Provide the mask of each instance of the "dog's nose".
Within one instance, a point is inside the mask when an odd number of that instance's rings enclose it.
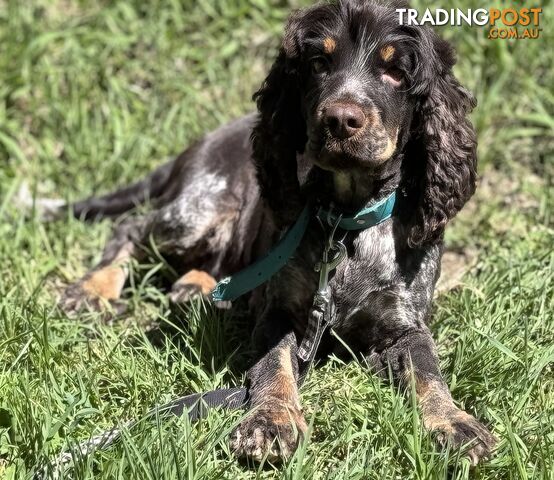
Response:
[[[331,105],[325,109],[323,119],[332,136],[342,139],[350,138],[354,135],[364,126],[366,119],[365,115],[361,108],[354,104],[347,104],[337,103]]]

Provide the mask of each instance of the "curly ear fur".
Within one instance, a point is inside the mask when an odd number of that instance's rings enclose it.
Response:
[[[419,198],[408,240],[410,246],[417,246],[429,241],[436,241],[442,238],[446,223],[457,214],[475,191],[477,158],[476,153],[476,137],[474,129],[467,116],[476,105],[474,97],[457,80],[451,71],[455,61],[455,54],[450,44],[429,31],[420,31],[423,35],[423,41],[429,48],[423,45],[422,51],[427,54],[427,60],[422,58],[417,60],[423,63],[419,73],[423,77],[416,83],[424,90],[421,94],[419,104],[416,109],[413,150],[419,158],[419,168],[423,170],[420,177]]]
[[[297,153],[302,153],[307,140],[306,127],[301,108],[301,96],[299,87],[302,41],[314,33],[311,29],[316,28],[337,9],[334,5],[317,5],[316,6],[294,12],[289,18],[279,54],[262,86],[254,96],[260,115],[252,133],[253,155],[262,196],[272,212],[277,225],[286,225],[294,220],[305,203],[301,195],[297,172]]]
[[[291,34],[289,24],[279,54],[262,86],[254,95],[259,112],[259,117],[252,134],[253,154],[262,196],[269,208],[273,213],[277,224],[285,224],[292,219],[301,207],[300,188],[297,176],[297,166],[296,155],[303,150],[306,139],[306,128],[300,109],[300,93],[298,88],[297,69],[299,53]]]
[[[303,150],[306,140],[305,125],[300,110],[300,95],[295,84],[295,74],[290,69],[291,60],[283,48],[279,54],[260,90],[254,95],[260,115],[252,133],[253,155],[262,196],[275,218],[278,224],[287,223],[297,212],[301,203],[299,182],[297,176],[297,168],[296,155]]]

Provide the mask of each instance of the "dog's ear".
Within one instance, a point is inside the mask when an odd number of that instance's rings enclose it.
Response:
[[[476,136],[472,125],[467,117],[477,103],[471,93],[460,84],[453,74],[452,68],[455,63],[455,52],[448,42],[443,40],[429,30],[420,29],[419,45],[413,87],[414,92],[418,98],[410,147],[415,157],[408,160],[414,161],[419,172],[419,183],[418,188],[419,198],[408,240],[411,246],[417,246],[429,241],[435,241],[442,238],[446,223],[457,214],[475,191],[477,158],[476,153]]]
[[[303,152],[306,141],[306,126],[301,109],[301,96],[299,88],[303,38],[306,34],[305,26],[310,9],[293,13],[289,19],[279,53],[266,79],[254,96],[259,112],[259,117],[252,134],[253,154],[262,196],[271,210],[278,224],[287,224],[293,221],[303,206],[297,172],[297,154]]]

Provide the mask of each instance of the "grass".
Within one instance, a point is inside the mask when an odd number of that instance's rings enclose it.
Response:
[[[247,359],[248,322],[232,322],[200,302],[183,311],[172,311],[153,276],[160,262],[138,266],[127,294],[132,312],[120,321],[107,325],[99,316],[85,315],[78,320],[66,318],[54,305],[61,288],[97,259],[111,228],[108,222],[87,226],[70,218],[44,225],[13,207],[13,195],[24,178],[39,195],[74,199],[115,187],[145,173],[206,131],[253,108],[249,99],[274,56],[283,21],[297,0],[139,1],[0,0],[0,297],[0,479],[31,478],[43,471],[60,451],[123,420],[143,416],[150,407],[182,394],[241,382]],[[481,28],[444,28],[440,31],[454,42],[459,52],[458,76],[477,94],[480,104],[472,117],[479,132],[482,181],[479,192],[447,234],[449,244],[478,251],[477,263],[458,288],[438,298],[432,329],[439,344],[442,366],[455,398],[469,411],[490,424],[500,441],[496,457],[474,470],[454,452],[437,450],[422,429],[414,406],[390,385],[377,381],[359,360],[343,365],[335,358],[310,376],[301,393],[311,427],[310,437],[291,461],[280,467],[247,468],[231,458],[225,437],[241,415],[215,412],[200,424],[190,425],[185,418],[144,424],[126,433],[119,446],[90,458],[77,459],[73,470],[58,471],[58,478],[195,478],[501,479],[554,478],[554,319],[552,194],[554,102],[552,4],[543,1],[542,39],[526,41],[489,41]],[[458,7],[460,2],[445,0],[440,7]],[[483,7],[472,0],[463,6]]]

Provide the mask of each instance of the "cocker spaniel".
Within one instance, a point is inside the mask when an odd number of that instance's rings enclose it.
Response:
[[[467,117],[476,101],[451,72],[456,59],[452,47],[425,26],[400,26],[394,4],[343,0],[295,11],[289,19],[280,51],[259,91],[254,96],[259,111],[219,128],[140,182],[105,196],[86,200],[67,206],[79,218],[116,217],[148,199],[154,207],[150,213],[129,217],[117,224],[98,265],[64,292],[61,304],[68,311],[101,307],[107,301],[118,307],[128,272],[125,264],[131,257],[140,260],[151,241],[182,275],[169,294],[174,301],[184,301],[197,294],[208,295],[218,280],[238,271],[265,254],[296,220],[306,203],[353,213],[396,192],[397,198],[392,218],[370,228],[340,232],[347,256],[329,277],[334,332],[355,352],[363,355],[379,374],[391,375],[400,386],[414,388],[425,428],[438,433],[438,441],[458,446],[468,444],[468,455],[474,464],[491,452],[496,440],[480,422],[456,406],[440,371],[435,347],[428,325],[435,283],[439,275],[444,229],[474,193],[476,177],[476,135]],[[252,340],[259,355],[248,373],[249,406],[252,410],[231,435],[231,447],[237,455],[255,460],[289,458],[307,427],[298,395],[299,362],[296,354],[307,327],[319,275],[313,268],[321,258],[325,238],[318,220],[312,217],[300,245],[287,264],[264,285],[256,289],[249,302],[256,325]],[[344,346],[326,332],[318,353],[344,353]]]

